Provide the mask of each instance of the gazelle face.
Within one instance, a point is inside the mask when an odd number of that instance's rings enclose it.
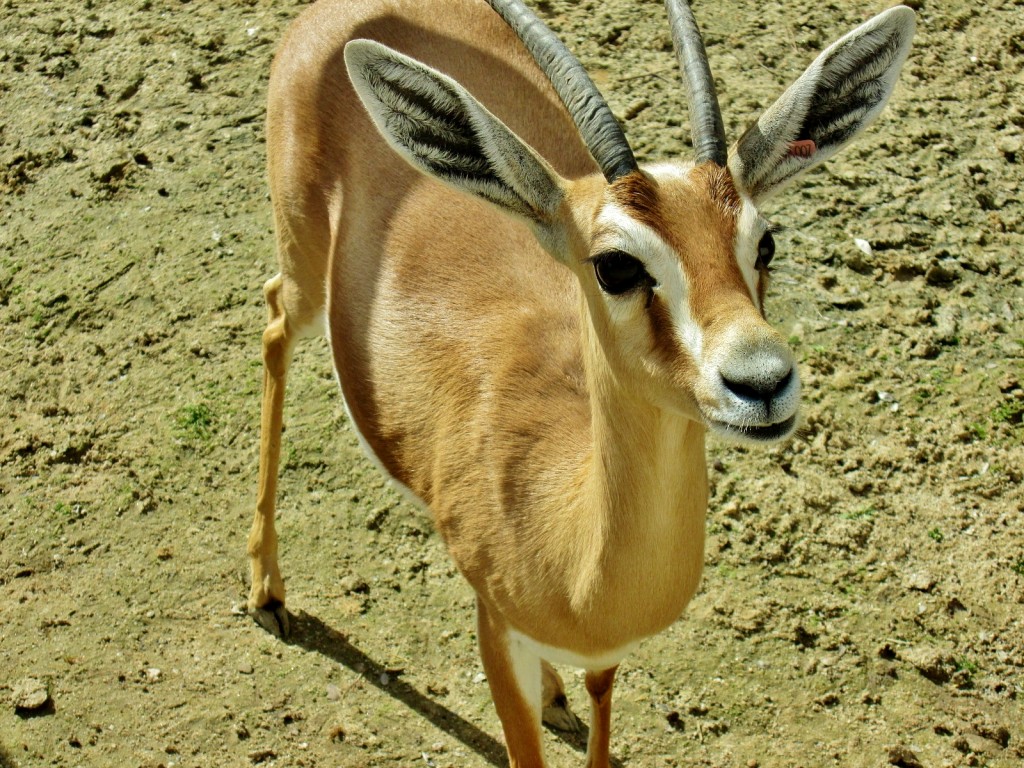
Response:
[[[727,170],[713,166],[661,165],[622,178],[611,185],[593,223],[590,251],[578,271],[610,363],[652,402],[700,420],[717,433],[733,439],[762,442],[787,438],[796,427],[800,385],[792,354],[780,335],[764,320],[762,303],[767,279],[767,263],[775,249],[767,222],[736,190]]]

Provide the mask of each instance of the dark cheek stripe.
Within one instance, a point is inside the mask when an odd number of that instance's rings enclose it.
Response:
[[[682,351],[681,346],[673,333],[671,315],[663,300],[657,296],[653,296],[648,311],[651,326],[654,348],[662,359],[667,362],[678,358]]]
[[[668,367],[675,378],[679,380],[691,380],[696,373],[696,366],[690,353],[681,343],[675,333],[670,311],[662,299],[655,294],[651,300],[648,315],[650,321],[654,350],[659,357]]]

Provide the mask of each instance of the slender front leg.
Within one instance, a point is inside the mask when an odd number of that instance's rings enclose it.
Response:
[[[611,705],[613,682],[617,667],[601,671],[588,671],[585,680],[587,690],[591,697],[591,722],[587,753],[586,768],[610,768],[610,754],[609,747],[611,716]]]
[[[510,637],[508,628],[497,614],[487,608],[479,596],[477,602],[479,646],[493,701],[503,728],[511,768],[545,768],[545,763],[541,738],[541,659],[524,647],[522,643]]]
[[[272,633],[284,637],[289,631],[288,615],[285,606],[285,589],[278,565],[275,520],[275,507],[278,469],[280,456],[286,374],[294,342],[289,336],[281,296],[282,278],[279,274],[266,283],[264,290],[268,308],[269,321],[263,337],[264,378],[262,399],[258,491],[256,509],[248,540],[248,552],[251,570],[251,588],[248,604],[249,612],[259,624]]]

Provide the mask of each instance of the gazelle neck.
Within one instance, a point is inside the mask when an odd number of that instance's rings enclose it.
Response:
[[[616,594],[623,603],[640,598],[646,616],[636,621],[664,625],[674,620],[698,585],[703,556],[704,521],[708,494],[703,425],[637,397],[615,374],[587,313],[583,328],[583,356],[590,396],[592,448],[586,486],[589,501],[591,569],[577,585],[576,604]]]
[[[653,403],[638,393],[617,375],[615,366],[606,353],[589,314],[585,313],[585,321],[581,323],[584,366],[590,400],[593,460],[592,481],[612,512],[617,506],[635,510],[639,505],[654,513],[664,506],[676,511],[681,503],[690,503],[703,516],[707,501],[707,480],[704,444],[705,426],[691,418]]]

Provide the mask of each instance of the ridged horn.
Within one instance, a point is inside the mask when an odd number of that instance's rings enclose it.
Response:
[[[518,36],[550,82],[573,120],[590,153],[609,182],[636,170],[638,166],[633,153],[620,127],[605,100],[580,63],[550,29],[527,7],[520,0],[486,0]]]
[[[723,167],[727,164],[727,147],[723,122],[715,88],[702,38],[691,9],[687,0],[666,0],[666,4],[676,56],[683,73],[687,89],[692,138],[695,151],[695,162],[699,165],[709,161]]]

